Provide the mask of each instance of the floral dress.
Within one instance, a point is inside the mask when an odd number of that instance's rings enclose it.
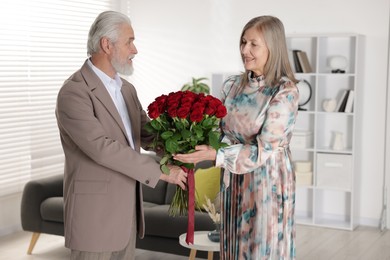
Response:
[[[217,151],[216,166],[225,168],[221,190],[222,201],[221,210],[222,221],[221,228],[221,259],[239,259],[258,260],[263,259],[276,260],[295,259],[295,221],[294,217],[295,201],[295,174],[293,169],[289,144],[296,119],[298,104],[298,91],[294,83],[286,78],[282,79],[279,86],[271,87],[265,86],[264,77],[250,78],[249,83],[244,89],[242,93],[235,96],[234,91],[240,84],[240,76],[233,76],[224,83],[223,90],[223,100],[228,112],[226,117],[222,120],[221,125],[224,135],[223,141],[230,145]]]

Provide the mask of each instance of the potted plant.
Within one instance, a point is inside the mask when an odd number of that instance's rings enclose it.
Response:
[[[208,80],[205,77],[197,78],[192,77],[192,82],[187,83],[182,86],[181,90],[184,91],[191,91],[195,93],[201,93],[210,94],[210,87],[205,83],[201,81]]]

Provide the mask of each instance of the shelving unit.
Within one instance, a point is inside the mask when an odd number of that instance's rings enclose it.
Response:
[[[289,50],[301,50],[306,52],[314,73],[295,73],[298,80],[308,80],[312,88],[312,96],[309,102],[304,106],[305,111],[299,111],[295,128],[298,131],[309,132],[313,133],[311,145],[306,147],[298,147],[291,146],[293,161],[309,161],[312,166],[312,185],[301,185],[297,180],[296,205],[296,223],[311,225],[351,230],[357,226],[356,216],[358,215],[359,173],[359,164],[361,160],[360,141],[361,108],[359,92],[362,72],[359,62],[362,52],[362,42],[363,36],[354,34],[329,34],[325,35],[290,35],[286,38]],[[326,112],[323,107],[323,101],[331,99],[335,99],[338,103],[344,89],[354,90],[354,99],[353,112],[349,113],[341,112]],[[335,56],[345,57],[348,62],[344,73],[332,73],[329,64],[329,59]],[[336,134],[342,137],[343,149],[334,150],[332,145]],[[294,66],[293,59],[290,63]]]

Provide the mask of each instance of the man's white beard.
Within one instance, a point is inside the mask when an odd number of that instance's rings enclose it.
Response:
[[[111,61],[112,66],[113,66],[117,73],[125,75],[132,75],[134,69],[132,65],[125,62],[126,63],[122,64],[119,62],[120,60],[118,57],[114,56],[114,57]],[[129,58],[131,58],[130,56]]]

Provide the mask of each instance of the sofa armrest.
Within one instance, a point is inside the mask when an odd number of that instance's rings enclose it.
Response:
[[[37,232],[41,232],[42,223],[42,219],[40,211],[41,203],[46,199],[52,197],[63,197],[63,174],[30,181],[25,185],[22,196],[21,205],[21,221],[23,230],[28,231]]]
[[[207,169],[211,167],[214,167],[215,166],[215,162],[214,161],[206,160],[208,161],[204,161],[198,162],[195,166],[195,170],[200,169]]]

